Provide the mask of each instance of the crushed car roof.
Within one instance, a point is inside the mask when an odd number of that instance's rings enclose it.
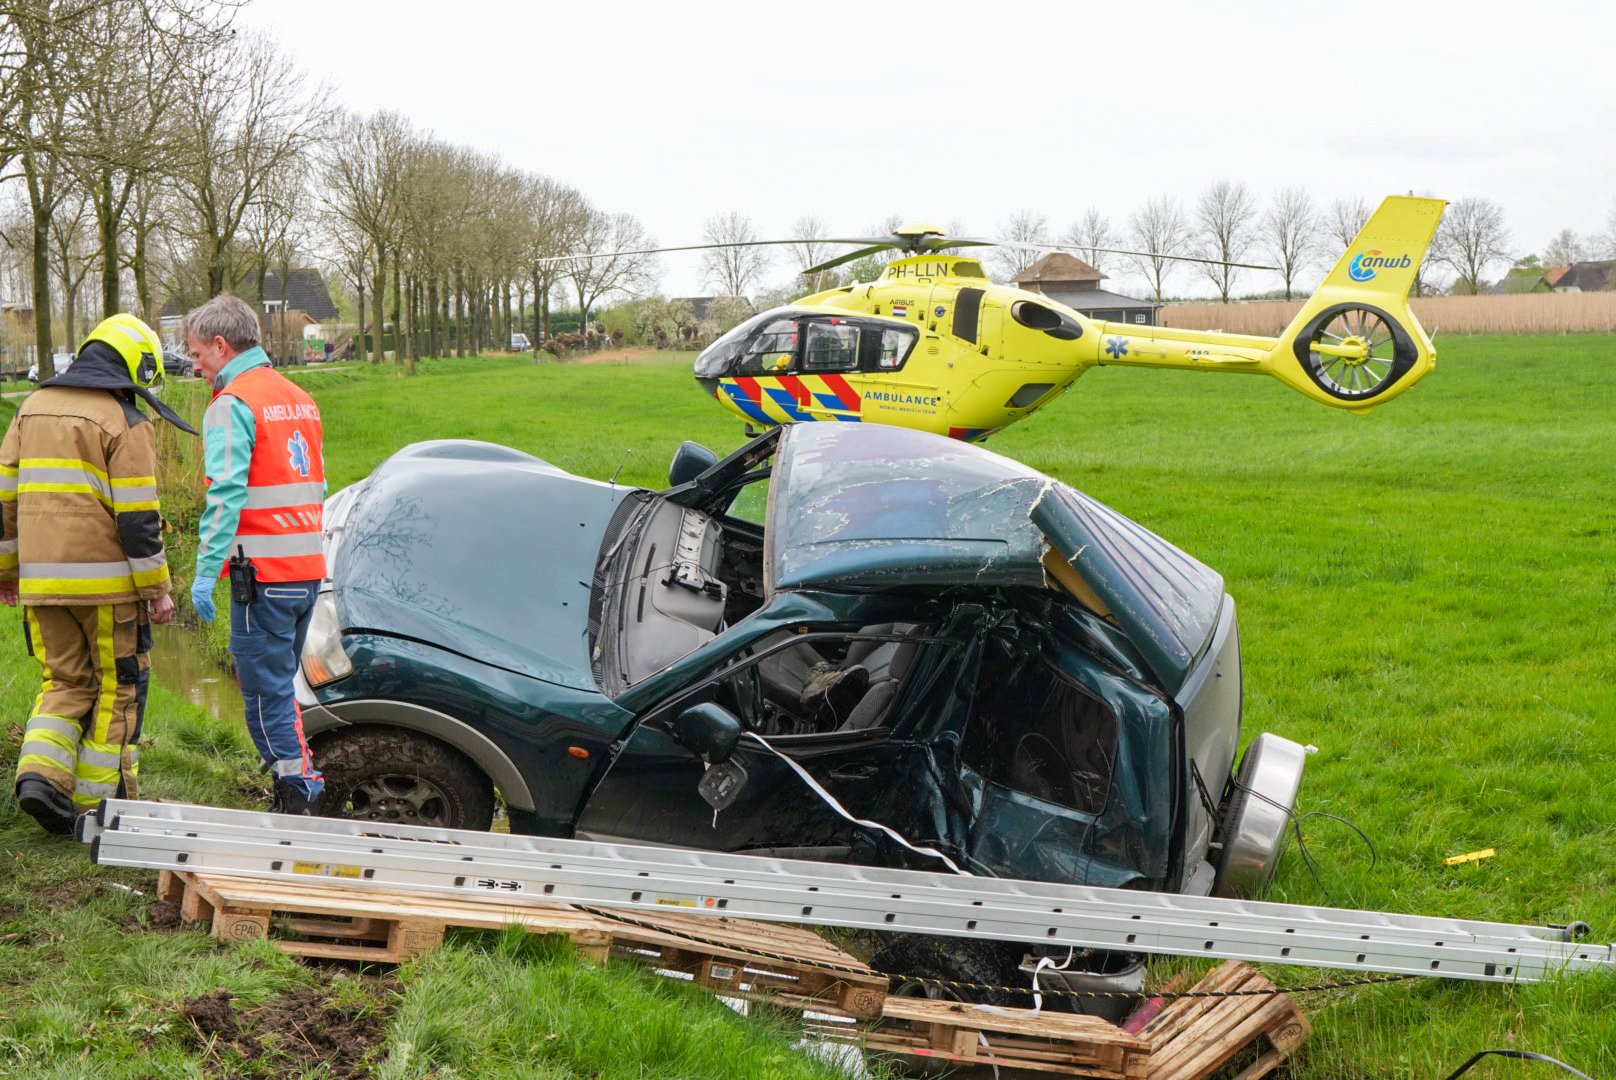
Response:
[[[1043,538],[1028,513],[1051,481],[1023,465],[970,444],[912,430],[882,425],[801,424],[790,427],[780,446],[773,479],[766,558],[770,592],[807,588],[876,588],[970,584],[1042,586]]]
[[[1106,615],[1130,637],[1166,687],[1177,690],[1214,633],[1224,593],[1222,576],[1155,534],[1090,497],[1021,464],[971,444],[897,427],[868,425],[792,424],[777,451],[766,558],[769,592],[799,589],[854,590],[975,585],[997,587],[1045,585],[1045,547],[1054,547],[1094,592]]]

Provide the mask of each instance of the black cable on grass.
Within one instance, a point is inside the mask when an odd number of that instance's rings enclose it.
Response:
[[[1541,1054],[1526,1051],[1510,1049],[1486,1049],[1476,1053],[1459,1068],[1448,1076],[1445,1080],[1455,1080],[1486,1056],[1492,1055],[1523,1060],[1546,1062],[1557,1066],[1566,1072],[1586,1080],[1593,1080],[1593,1078],[1571,1066],[1554,1058]]]
[[[1335,902],[1332,895],[1321,879],[1318,866],[1308,851],[1301,828],[1302,822],[1314,816],[1337,821],[1351,829],[1362,839],[1369,850],[1371,858],[1369,870],[1373,870],[1378,862],[1378,853],[1373,843],[1364,831],[1349,820],[1337,815],[1320,811],[1312,811],[1298,815],[1292,807],[1288,807],[1252,787],[1240,783],[1238,779],[1231,779],[1232,786],[1279,809],[1286,817],[1294,831],[1298,850],[1316,885],[1327,901]]]

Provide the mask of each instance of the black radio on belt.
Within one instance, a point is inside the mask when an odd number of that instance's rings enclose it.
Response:
[[[246,606],[253,603],[256,595],[256,571],[252,562],[245,556],[243,546],[238,544],[237,554],[230,557],[228,561],[228,572],[231,584],[231,595],[233,602]]]

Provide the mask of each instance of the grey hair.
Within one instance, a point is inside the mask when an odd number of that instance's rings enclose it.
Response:
[[[185,318],[183,330],[185,335],[206,343],[220,336],[239,353],[260,344],[260,324],[251,306],[232,294],[222,293],[193,310]]]

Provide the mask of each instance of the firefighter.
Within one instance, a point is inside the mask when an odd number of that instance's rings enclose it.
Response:
[[[317,813],[324,785],[306,743],[294,690],[294,675],[325,568],[322,546],[324,497],[323,432],[318,407],[303,390],[274,370],[259,343],[259,322],[250,305],[225,293],[189,313],[186,320],[187,341],[198,373],[216,389],[214,399],[204,416],[205,465],[209,488],[202,518],[192,600],[199,617],[210,622],[216,614],[213,592],[220,576],[231,575],[230,644],[246,708],[248,730],[274,779],[274,811],[297,814]]]
[[[25,729],[15,778],[18,805],[50,832],[67,833],[78,814],[107,797],[137,797],[138,749],[149,679],[150,622],[167,623],[174,613],[156,484],[156,429],[137,402],[142,399],[163,418],[191,434],[197,433],[150,392],[162,377],[162,343],[146,324],[130,314],[108,317],[89,334],[70,369],[45,382],[22,403],[0,445],[0,601],[24,605],[25,641],[41,668],[42,686]]]

